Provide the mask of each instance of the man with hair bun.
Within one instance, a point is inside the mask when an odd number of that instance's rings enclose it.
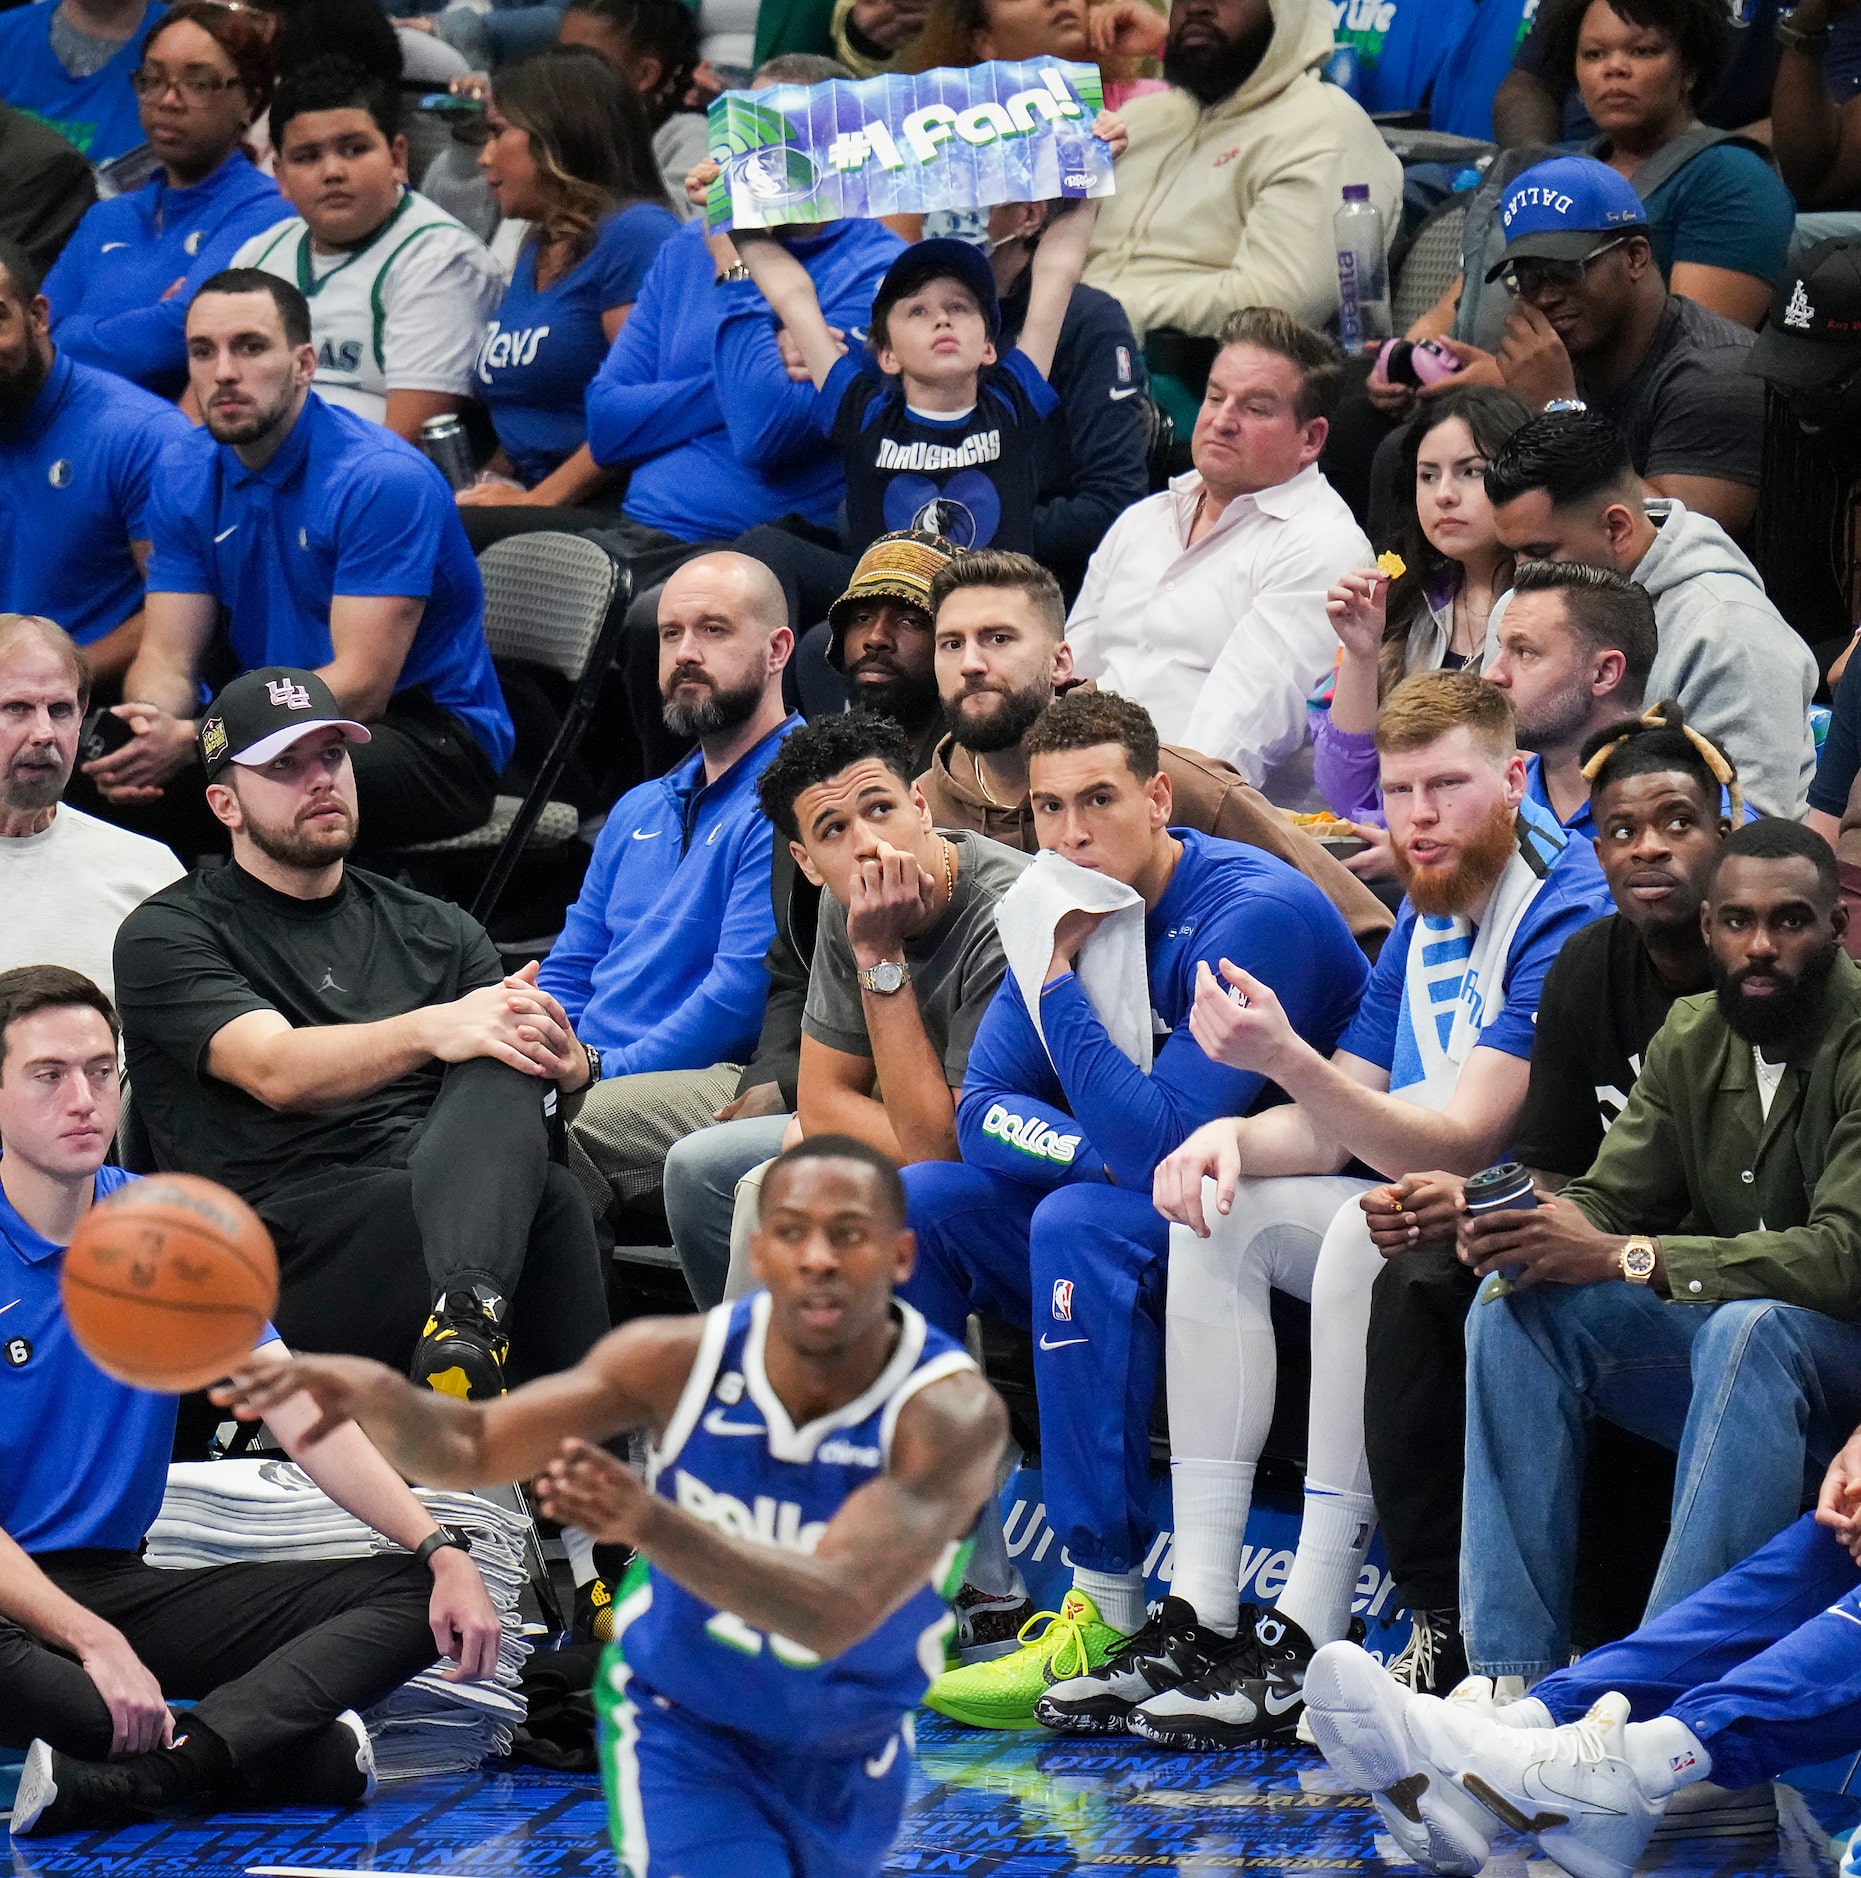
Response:
[[[1672,1527],[1647,1610],[1655,1618],[1748,1556],[1797,1517],[1806,1467],[1827,1464],[1861,1415],[1861,969],[1840,950],[1846,919],[1829,844],[1802,825],[1771,817],[1737,829],[1716,852],[1701,908],[1713,989],[1678,1000],[1650,1045],[1636,1085],[1585,1174],[1532,1209],[1462,1219],[1459,1254],[1488,1285],[1469,1315],[1463,1625],[1474,1670],[1532,1681],[1567,1662],[1584,1429],[1598,1416],[1678,1451]],[[1496,1272],[1511,1278],[1509,1295],[1493,1295]]]
[[[1286,1105],[1204,1126],[1157,1170],[1154,1200],[1171,1221],[1167,1339],[1176,1539],[1174,1587],[1204,1626],[1234,1639],[1191,1679],[1171,1688],[1161,1677],[1128,1718],[1133,1730],[1172,1747],[1219,1748],[1291,1735],[1298,1721],[1304,1672],[1317,1645],[1346,1635],[1358,1576],[1377,1519],[1366,1458],[1364,1368],[1372,1286],[1383,1261],[1365,1215],[1402,1206],[1344,1170],[1355,1158],[1392,1180],[1423,1166],[1470,1174],[1503,1158],[1524,1101],[1542,983],[1565,939],[1608,906],[1593,854],[1528,798],[1507,695],[1482,677],[1444,669],[1410,678],[1390,694],[1375,731],[1393,853],[1408,896],[1353,1022],[1328,1057],[1297,1037],[1270,988],[1234,965],[1200,988],[1189,1025],[1212,1059],[1269,1076],[1293,1100]],[[1275,1288],[1310,1301],[1313,1379],[1303,1521],[1294,1565],[1274,1608],[1239,1607],[1236,1587],[1256,1465],[1272,1414],[1276,1359],[1269,1298]]]
[[[1048,1635],[1001,1658],[948,1672],[926,1698],[933,1708],[974,1725],[1122,1732],[1139,1662],[1173,1647],[1184,1663],[1223,1643],[1174,1597],[1146,1623],[1142,1565],[1150,1546],[1149,1427],[1161,1348],[1168,1227],[1150,1200],[1157,1165],[1203,1123],[1271,1101],[1268,1079],[1250,1067],[1210,1060],[1185,1020],[1216,967],[1238,959],[1279,997],[1289,1023],[1314,1049],[1328,1052],[1354,1013],[1368,970],[1341,916],[1310,881],[1280,859],[1176,824],[1154,725],[1142,706],[1112,694],[1078,691],[1050,702],[1025,736],[1029,800],[1042,855],[997,911],[1010,968],[977,1033],[956,1118],[962,1161],[905,1169],[920,1263],[905,1292],[933,1322],[959,1330],[973,1309],[1034,1329],[1048,1516],[1074,1563],[1073,1587]],[[1108,933],[1091,963],[1080,957],[1108,917],[1128,918],[1125,934]],[[1158,1034],[1153,1053],[1132,1042],[1138,1029]],[[1083,1660],[1070,1664],[1065,1637],[1083,1640]]]

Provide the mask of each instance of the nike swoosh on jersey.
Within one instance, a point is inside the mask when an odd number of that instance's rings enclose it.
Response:
[[[130,244],[125,241],[113,241],[102,244],[99,253],[107,253],[117,249],[126,249]]]
[[[632,835],[632,839],[638,841],[657,838],[662,831],[645,831],[636,829]]]
[[[721,1436],[753,1436],[766,1435],[768,1429],[762,1424],[741,1424],[726,1420],[722,1407],[714,1407],[704,1418],[702,1425],[706,1432]]]
[[[1077,1344],[1088,1344],[1089,1339],[1082,1337],[1053,1341],[1044,1333],[1039,1346],[1042,1350],[1053,1350]]]
[[[720,822],[713,829],[706,841],[705,845],[711,845],[715,843],[723,831],[724,824]]]
[[[1133,386],[1125,388],[1113,388],[1109,394],[1111,401],[1120,401],[1136,395],[1141,388]]]
[[[15,1308],[23,1299],[16,1299],[9,1303],[0,1307],[0,1314]]]
[[[229,537],[231,533],[236,532],[238,524],[234,524],[226,530],[217,535],[213,538],[216,545]]]

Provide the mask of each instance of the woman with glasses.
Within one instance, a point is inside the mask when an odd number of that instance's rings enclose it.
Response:
[[[1532,416],[1524,402],[1498,387],[1474,386],[1435,399],[1407,427],[1400,442],[1405,498],[1391,538],[1403,568],[1392,576],[1373,566],[1347,574],[1327,594],[1327,610],[1342,645],[1329,710],[1313,709],[1314,781],[1332,810],[1373,846],[1346,862],[1361,875],[1377,879],[1393,872],[1383,831],[1373,726],[1382,701],[1406,676],[1442,668],[1479,670],[1493,604],[1510,583],[1514,556],[1499,542],[1483,479],[1488,461]]]
[[[144,133],[159,165],[141,188],[97,204],[87,213],[45,283],[57,346],[81,361],[116,372],[166,396],[178,396],[186,384],[184,320],[195,286],[226,265],[245,240],[279,220],[284,208],[274,183],[248,160],[240,139],[270,99],[273,86],[273,16],[236,0],[189,0],[164,14],[147,39],[131,79]]]
[[[504,217],[533,224],[504,299],[488,327],[475,370],[478,393],[490,411],[500,444],[484,481],[459,495],[465,505],[573,507],[601,489],[613,476],[595,463],[586,443],[585,392],[631,311],[641,280],[661,245],[680,227],[664,193],[640,100],[625,77],[594,50],[560,46],[498,74],[487,108],[488,138],[478,162]]]

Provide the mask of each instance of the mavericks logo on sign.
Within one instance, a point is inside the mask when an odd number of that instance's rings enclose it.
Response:
[[[1097,65],[1044,59],[1025,63],[1001,62],[808,86],[778,85],[759,92],[727,91],[712,102],[708,115],[710,153],[722,170],[708,192],[707,225],[714,230],[986,207],[1002,202],[1109,196],[1114,192],[1109,151],[1091,133],[1104,99]]]

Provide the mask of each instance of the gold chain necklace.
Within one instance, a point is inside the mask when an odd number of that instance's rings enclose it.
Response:
[[[953,844],[945,838],[939,837],[942,852],[947,905],[953,902],[954,888]]]
[[[972,770],[979,788],[987,804],[998,809],[1006,807],[993,794],[986,777],[986,773],[978,752],[970,751]]]

